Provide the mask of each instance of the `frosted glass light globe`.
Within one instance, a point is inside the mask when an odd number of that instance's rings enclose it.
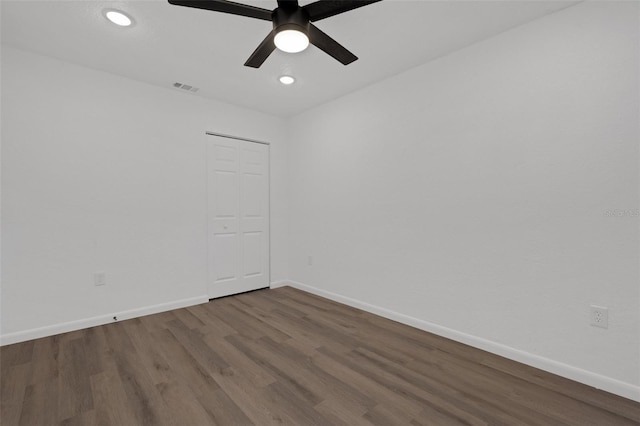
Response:
[[[279,32],[275,35],[274,42],[277,48],[285,52],[290,53],[296,53],[300,52],[304,50],[308,47],[309,43],[309,39],[305,34],[300,31],[296,30],[284,30]]]

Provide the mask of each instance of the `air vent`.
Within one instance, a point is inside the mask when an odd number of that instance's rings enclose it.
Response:
[[[199,88],[191,86],[191,85],[184,84],[177,82],[176,81],[173,85],[173,87],[186,91],[194,93],[198,91],[200,89]]]

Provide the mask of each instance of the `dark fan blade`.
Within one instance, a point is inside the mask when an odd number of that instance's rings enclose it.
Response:
[[[358,59],[357,57],[322,31],[312,24],[309,24],[309,41],[314,45],[322,50],[340,62],[344,65],[348,65]]]
[[[169,0],[170,4],[175,5],[201,9],[214,11],[249,17],[268,21],[272,21],[272,11],[252,6],[224,0]]]
[[[377,2],[382,0],[320,0],[302,7],[308,14],[310,21],[317,21],[364,6]]]
[[[286,10],[294,10],[298,8],[299,4],[298,5],[298,0],[277,0],[278,7],[283,9]]]
[[[249,67],[258,68],[262,65],[269,55],[274,51],[276,47],[274,42],[275,32],[276,31],[272,31],[261,43],[245,63],[244,65]]]

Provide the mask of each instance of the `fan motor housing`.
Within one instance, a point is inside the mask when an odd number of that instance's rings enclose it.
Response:
[[[309,32],[309,18],[307,13],[301,8],[299,7],[290,11],[283,8],[278,8],[274,10],[272,14],[273,28],[278,32],[286,30],[297,30],[302,32],[307,36]]]

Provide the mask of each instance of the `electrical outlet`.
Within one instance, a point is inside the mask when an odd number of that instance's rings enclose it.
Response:
[[[98,272],[94,273],[94,285],[97,286],[102,286],[106,285],[106,273],[104,272]]]
[[[308,266],[312,266],[313,264],[313,258],[312,256],[308,256]]]
[[[608,328],[608,308],[599,306],[591,305],[590,310],[590,317],[591,325],[595,327]]]

